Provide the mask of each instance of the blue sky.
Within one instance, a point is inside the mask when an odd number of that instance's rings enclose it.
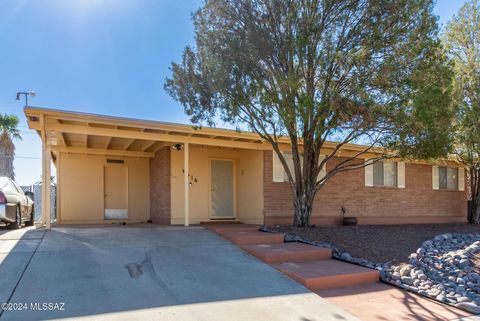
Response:
[[[201,5],[202,0],[0,0],[0,113],[17,114],[21,120],[20,129],[24,140],[16,143],[17,155],[15,162],[17,181],[23,185],[29,185],[39,180],[41,173],[41,142],[34,132],[28,130],[22,109],[24,104],[14,100],[16,91],[35,90],[38,96],[29,101],[29,105],[120,116],[188,123],[188,119],[183,113],[183,108],[166,94],[163,88],[164,78],[169,75],[169,66],[172,61],[179,61],[184,46],[193,43],[193,27],[190,13]],[[461,0],[438,0],[435,9],[441,24],[446,23],[465,1]]]

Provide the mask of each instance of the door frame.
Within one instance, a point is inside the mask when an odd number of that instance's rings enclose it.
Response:
[[[208,157],[209,166],[208,184],[209,192],[209,197],[208,201],[209,209],[209,220],[224,220],[228,219],[232,220],[237,218],[237,204],[236,173],[236,159],[232,158],[226,158]],[[212,160],[223,161],[227,161],[232,162],[232,171],[233,197],[233,216],[225,216],[219,217],[217,216],[213,217],[212,214],[212,175]]]
[[[103,211],[102,215],[104,221],[112,222],[113,221],[121,221],[128,220],[129,218],[130,213],[129,208],[129,173],[128,164],[123,163],[123,164],[108,163],[104,163],[103,168],[103,184],[102,188],[103,196],[102,200],[103,202]],[[109,166],[114,167],[114,166],[118,167],[123,166],[126,170],[126,182],[125,186],[126,190],[126,202],[127,218],[125,219],[106,219],[105,216],[106,205],[105,198],[105,194],[106,190],[105,185],[105,179],[106,175],[105,174],[106,170],[105,170],[107,166]]]

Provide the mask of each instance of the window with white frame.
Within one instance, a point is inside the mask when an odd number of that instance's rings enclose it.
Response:
[[[388,160],[381,160],[377,161],[367,160],[367,164],[365,167],[365,186],[382,186],[404,188],[405,186],[405,163],[401,162],[397,162]]]
[[[378,161],[373,164],[373,185],[376,186],[392,186],[392,187],[397,185],[397,162],[392,162]]]
[[[273,162],[273,182],[288,182],[288,176],[286,172],[283,167],[283,165],[280,160],[280,159],[275,151],[273,151],[273,158],[272,156]],[[293,161],[293,156],[291,152],[282,152],[283,157],[284,157],[291,174],[295,178],[294,166]],[[326,166],[324,165],[321,170],[317,178],[318,181],[326,175]],[[319,158],[319,163],[326,157],[321,155]]]
[[[438,190],[456,190],[463,191],[465,183],[464,180],[464,169],[462,168],[442,166],[432,166],[432,183],[433,189]]]

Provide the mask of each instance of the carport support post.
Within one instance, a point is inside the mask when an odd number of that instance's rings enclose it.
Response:
[[[184,145],[184,202],[185,222],[184,224],[186,228],[187,227],[189,226],[189,144],[185,142]]]
[[[51,151],[50,144],[44,140],[42,148],[42,223],[44,223],[49,230],[51,227]]]

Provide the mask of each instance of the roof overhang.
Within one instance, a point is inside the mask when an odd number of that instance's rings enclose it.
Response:
[[[28,123],[29,128],[36,130],[42,140],[50,145],[54,158],[58,152],[98,155],[150,158],[154,157],[156,151],[163,147],[186,143],[197,145],[256,150],[272,150],[272,146],[255,133],[216,128],[198,127],[183,124],[109,116],[27,106],[24,110]],[[351,156],[367,150],[368,146],[353,144],[344,144],[336,156]],[[371,148],[368,153],[361,154],[360,158],[372,158],[385,152],[380,148]],[[288,150],[290,143],[289,137],[282,137],[278,140],[281,149]],[[338,145],[334,142],[326,142],[322,148],[325,153],[330,152]],[[415,161],[419,163],[427,163],[423,161]]]
[[[181,143],[188,143],[201,145],[262,150],[270,148],[259,136],[252,133],[210,128],[195,128],[191,126],[162,122],[89,114],[51,109],[32,107],[24,108],[29,128],[36,130],[43,141],[48,141],[53,152],[64,152],[111,155],[116,156],[149,157],[154,157],[154,153],[161,147]]]

